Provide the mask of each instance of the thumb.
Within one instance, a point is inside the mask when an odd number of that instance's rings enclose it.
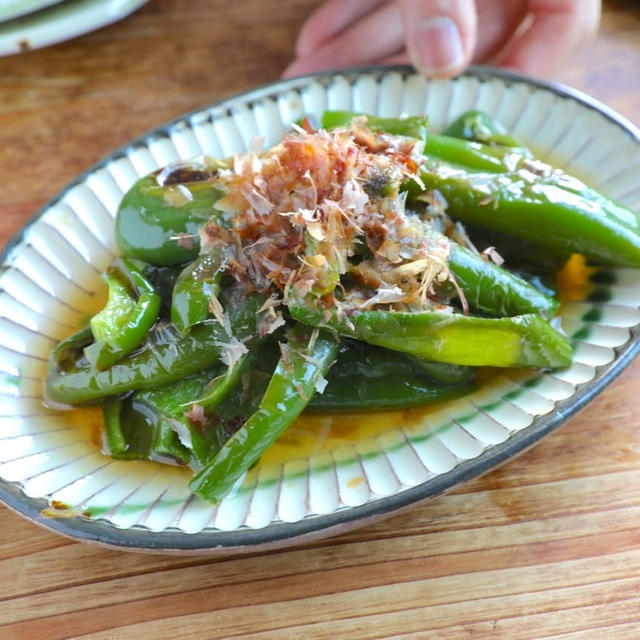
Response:
[[[477,39],[477,12],[474,0],[400,0],[404,23],[407,50],[412,63],[424,75],[432,77],[445,77],[454,75],[462,71],[471,62]]]

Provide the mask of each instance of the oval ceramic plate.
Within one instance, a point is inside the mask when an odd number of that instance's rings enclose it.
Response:
[[[226,552],[283,545],[349,528],[427,499],[492,468],[534,444],[592,399],[626,366],[639,349],[640,270],[599,270],[584,286],[586,299],[562,306],[562,322],[575,347],[574,364],[566,370],[524,374],[508,370],[491,379],[475,393],[429,411],[354,417],[337,429],[328,417],[294,425],[218,507],[193,497],[188,489],[189,472],[152,463],[116,461],[102,455],[95,441],[100,419],[96,412],[57,413],[43,408],[40,392],[49,350],[95,311],[104,292],[100,275],[116,253],[113,236],[114,218],[121,197],[137,178],[167,163],[205,153],[221,158],[245,150],[253,138],[262,136],[270,146],[303,114],[320,115],[324,109],[348,109],[384,115],[428,114],[436,131],[470,107],[486,110],[543,157],[584,178],[609,195],[634,208],[640,204],[640,136],[632,126],[606,108],[573,91],[501,72],[475,69],[456,79],[428,81],[406,68],[351,71],[290,80],[261,88],[183,116],[120,149],[79,177],[39,212],[5,252],[0,280],[0,367],[2,374],[0,421],[0,496],[11,507],[51,529],[77,538],[132,549],[161,551]],[[304,449],[288,446],[294,438]]]
[[[25,7],[38,4],[41,10],[16,18],[0,24],[0,55],[10,55],[44,47],[76,37],[112,23],[125,17],[147,2],[147,0],[24,0],[11,3],[17,7],[22,6],[25,13]],[[54,4],[46,8],[41,7]]]

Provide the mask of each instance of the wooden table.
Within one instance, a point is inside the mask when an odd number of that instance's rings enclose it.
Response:
[[[0,626],[0,639],[111,638],[364,638],[402,635],[431,638],[640,638],[640,364],[637,360],[588,409],[524,456],[485,476],[404,515],[335,538],[291,550],[224,559],[137,555],[102,549],[57,537],[1,507],[0,548]],[[155,0],[125,21],[63,45],[0,60],[1,243],[6,242],[27,218],[76,174],[126,140],[185,111],[259,83],[275,80],[290,58],[296,31],[314,3],[310,0],[240,0]],[[557,74],[558,78],[603,100],[638,125],[640,121],[640,6],[619,0],[605,5],[601,35]]]

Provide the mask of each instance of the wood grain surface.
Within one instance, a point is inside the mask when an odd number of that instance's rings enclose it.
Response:
[[[289,550],[224,559],[140,555],[102,549],[61,538],[0,507],[0,635],[1,639],[118,638],[372,638],[376,637],[533,639],[539,637],[640,639],[640,363],[636,362],[581,414],[528,453],[497,470],[417,509],[339,537]],[[300,24],[316,3],[309,0],[154,0],[128,19],[74,41],[0,61],[0,241],[4,244],[33,213],[78,173],[125,141],[183,112],[257,84],[275,80],[292,56],[294,39]],[[619,0],[605,3],[601,33],[556,74],[556,78],[596,96],[640,126],[640,5]]]

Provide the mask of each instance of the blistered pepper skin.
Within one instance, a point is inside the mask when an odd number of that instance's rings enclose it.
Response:
[[[198,257],[183,269],[176,280],[172,294],[171,319],[178,329],[184,332],[194,325],[204,321],[209,315],[209,309],[213,297],[217,298],[222,271],[222,264],[219,252],[211,252]]]

